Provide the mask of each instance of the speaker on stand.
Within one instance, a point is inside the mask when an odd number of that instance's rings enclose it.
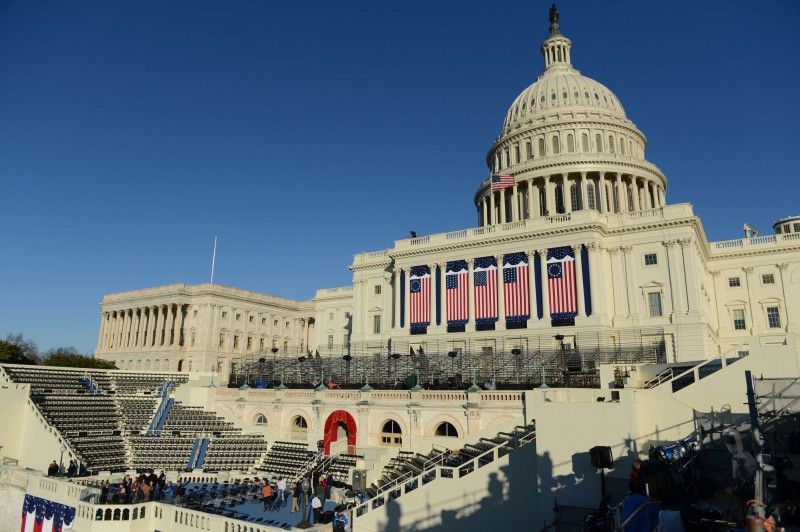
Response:
[[[610,446],[596,446],[590,449],[590,453],[591,465],[596,468],[600,469],[601,477],[601,501],[600,505],[601,511],[607,505],[607,497],[604,471],[606,468],[610,469],[614,469],[614,461],[612,452]]]

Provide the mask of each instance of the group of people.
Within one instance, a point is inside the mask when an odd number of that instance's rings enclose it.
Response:
[[[67,468],[65,472],[67,477],[70,478],[82,476],[88,476],[88,473],[84,464],[76,462],[75,460],[70,460]],[[58,476],[61,472],[61,468],[55,459],[54,459],[48,467],[47,472],[48,476]]]
[[[279,477],[273,488],[269,480],[266,480],[262,489],[262,499],[264,511],[276,511],[280,508],[288,505],[288,498],[292,496],[292,504],[291,513],[302,512],[305,508],[309,508],[308,520],[313,524],[319,524],[322,519],[322,510],[326,500],[330,500],[334,479],[332,474],[329,470],[323,474],[307,472],[304,476],[299,478],[291,488],[285,479]],[[335,531],[343,531],[348,524],[348,520],[341,509],[338,509],[333,521]]]
[[[128,474],[114,488],[108,479],[101,486],[101,504],[113,503],[122,504],[140,503],[151,501],[173,501],[178,502],[185,494],[185,488],[179,480],[175,484],[167,479],[163,470],[158,476],[152,471],[148,474],[142,474],[134,479]]]

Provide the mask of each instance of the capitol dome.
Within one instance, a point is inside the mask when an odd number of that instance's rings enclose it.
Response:
[[[545,68],[534,83],[524,89],[514,101],[506,114],[501,133],[494,141],[486,160],[491,175],[479,185],[474,200],[481,226],[509,223],[591,209],[606,214],[661,208],[665,205],[666,178],[658,168],[645,159],[646,137],[626,115],[623,105],[614,93],[601,83],[582,75],[571,64],[571,40],[562,35],[558,23],[559,14],[554,4],[550,11],[549,36],[541,45]]]

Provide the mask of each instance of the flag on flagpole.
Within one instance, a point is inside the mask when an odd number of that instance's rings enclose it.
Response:
[[[515,183],[515,179],[514,175],[493,175],[491,178],[492,187],[491,185],[492,190],[500,190],[508,188],[513,187]]]
[[[562,247],[549,249],[547,255],[547,266],[549,301],[551,317],[558,318],[574,317],[577,313],[576,275],[575,270],[575,260],[572,247],[566,246]]]
[[[529,319],[530,313],[529,267],[527,257],[525,253],[513,253],[504,255],[503,262],[504,300],[506,318],[510,318]]]

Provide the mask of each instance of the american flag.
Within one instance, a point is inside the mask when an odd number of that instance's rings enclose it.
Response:
[[[468,286],[468,272],[466,260],[455,261],[447,262],[445,279],[446,283],[446,319],[449,324],[464,324],[468,321],[469,313]]]
[[[410,295],[409,299],[410,309],[410,324],[430,324],[430,307],[431,281],[430,268],[427,266],[417,266],[411,268],[410,275]]]
[[[20,528],[21,532],[60,532],[65,529],[71,529],[73,524],[76,511],[74,507],[68,506],[38,497],[26,493],[23,505],[21,526]]]
[[[530,316],[529,268],[526,253],[513,253],[504,255],[503,260],[504,299],[507,318],[513,318],[518,317],[528,319]]]
[[[547,266],[549,301],[551,317],[560,317],[575,316],[577,312],[575,261],[572,248],[568,247],[550,248],[547,254]]]
[[[497,307],[497,266],[495,257],[475,258],[474,275],[474,288],[475,316],[476,320],[481,320],[485,322],[492,321],[496,321],[498,316]]]
[[[513,187],[515,183],[515,177],[512,175],[493,175],[491,179],[492,185],[492,190],[499,190],[507,188]]]

